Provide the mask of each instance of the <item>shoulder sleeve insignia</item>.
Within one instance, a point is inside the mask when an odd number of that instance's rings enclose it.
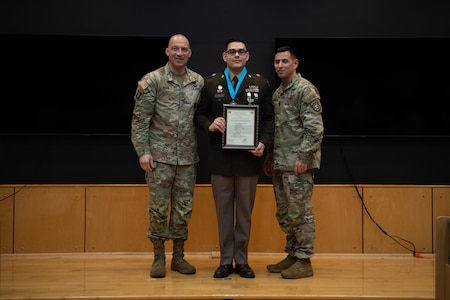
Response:
[[[313,111],[317,112],[321,112],[322,110],[322,108],[319,100],[315,100],[311,102],[311,107]]]
[[[148,86],[148,83],[143,79],[139,81],[138,84],[141,90],[143,90],[144,91],[147,87],[148,89],[149,84]]]

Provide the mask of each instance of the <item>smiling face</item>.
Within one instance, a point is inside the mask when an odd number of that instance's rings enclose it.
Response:
[[[275,54],[274,63],[274,67],[277,74],[280,79],[283,83],[289,82],[291,80],[296,76],[296,72],[299,62],[297,58],[293,57],[289,51],[285,51],[283,52],[279,52]]]
[[[188,39],[184,36],[180,34],[178,34],[171,37],[169,41],[168,47],[167,47],[165,52],[168,58],[170,67],[172,71],[179,74],[184,73],[187,63],[192,54],[189,43]]]
[[[241,72],[244,67],[249,59],[250,55],[246,48],[246,45],[242,42],[232,42],[227,45],[227,49],[222,54],[223,60],[225,61],[228,68],[232,72],[236,74]]]

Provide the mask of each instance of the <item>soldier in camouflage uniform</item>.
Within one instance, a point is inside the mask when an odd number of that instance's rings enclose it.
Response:
[[[150,272],[150,276],[156,278],[165,277],[166,273],[165,253],[164,242],[173,239],[173,249],[171,269],[184,274],[195,274],[196,268],[184,260],[184,243],[188,237],[188,224],[192,214],[194,185],[196,180],[197,164],[199,160],[197,146],[197,138],[194,123],[194,114],[204,82],[202,76],[186,67],[188,61],[192,53],[188,39],[179,33],[170,38],[165,52],[168,57],[167,64],[147,74],[139,81],[135,95],[135,104],[133,112],[131,128],[131,139],[139,159],[140,167],[146,172],[145,177],[150,191],[149,214],[149,227],[147,235],[153,244],[154,252],[154,260]]]
[[[269,148],[269,152],[266,158],[264,169],[266,174],[272,177],[277,209],[276,217],[280,227],[286,235],[286,241],[285,250],[288,254],[286,258],[275,264],[266,265],[269,272],[280,273],[283,278],[290,279],[314,276],[310,258],[314,255],[315,223],[312,204],[312,195],[314,183],[314,170],[320,168],[321,154],[321,145],[324,131],[321,101],[319,93],[313,84],[297,73],[298,60],[294,51],[289,47],[280,47],[275,53],[274,66],[281,83],[272,96],[275,116],[275,127],[274,142]]]

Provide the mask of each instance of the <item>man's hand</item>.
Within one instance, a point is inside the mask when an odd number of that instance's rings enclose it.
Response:
[[[253,150],[249,150],[249,152],[258,157],[261,157],[264,153],[265,145],[263,143],[259,142],[257,148]]]
[[[273,174],[273,160],[270,160],[266,159],[264,163],[263,170],[264,170],[264,174],[267,176],[272,176]]]
[[[222,133],[226,132],[225,131],[226,126],[226,122],[224,118],[222,117],[217,117],[211,124],[208,129],[209,129],[210,132],[220,131]]]
[[[151,172],[156,166],[156,162],[153,161],[153,159],[152,155],[148,154],[144,154],[139,158],[139,162],[141,169],[147,172]]]
[[[305,164],[300,161],[296,161],[294,165],[294,173],[297,175],[302,173],[306,171],[307,169],[307,164]]]

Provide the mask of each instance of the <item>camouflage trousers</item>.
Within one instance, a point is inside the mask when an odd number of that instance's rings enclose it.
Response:
[[[193,202],[193,196],[197,170],[196,165],[171,165],[158,162],[156,167],[152,172],[146,173],[146,179],[150,192],[150,198],[148,210],[149,224],[147,235],[150,239],[154,238],[163,240],[174,239],[188,240],[188,224],[192,214]]]
[[[275,171],[272,179],[276,201],[276,217],[281,229],[286,235],[286,239],[285,252],[297,258],[311,258],[314,254],[315,228],[315,221],[313,212],[312,197],[314,182],[314,170],[308,170],[304,173],[296,175],[294,172],[280,171]]]

